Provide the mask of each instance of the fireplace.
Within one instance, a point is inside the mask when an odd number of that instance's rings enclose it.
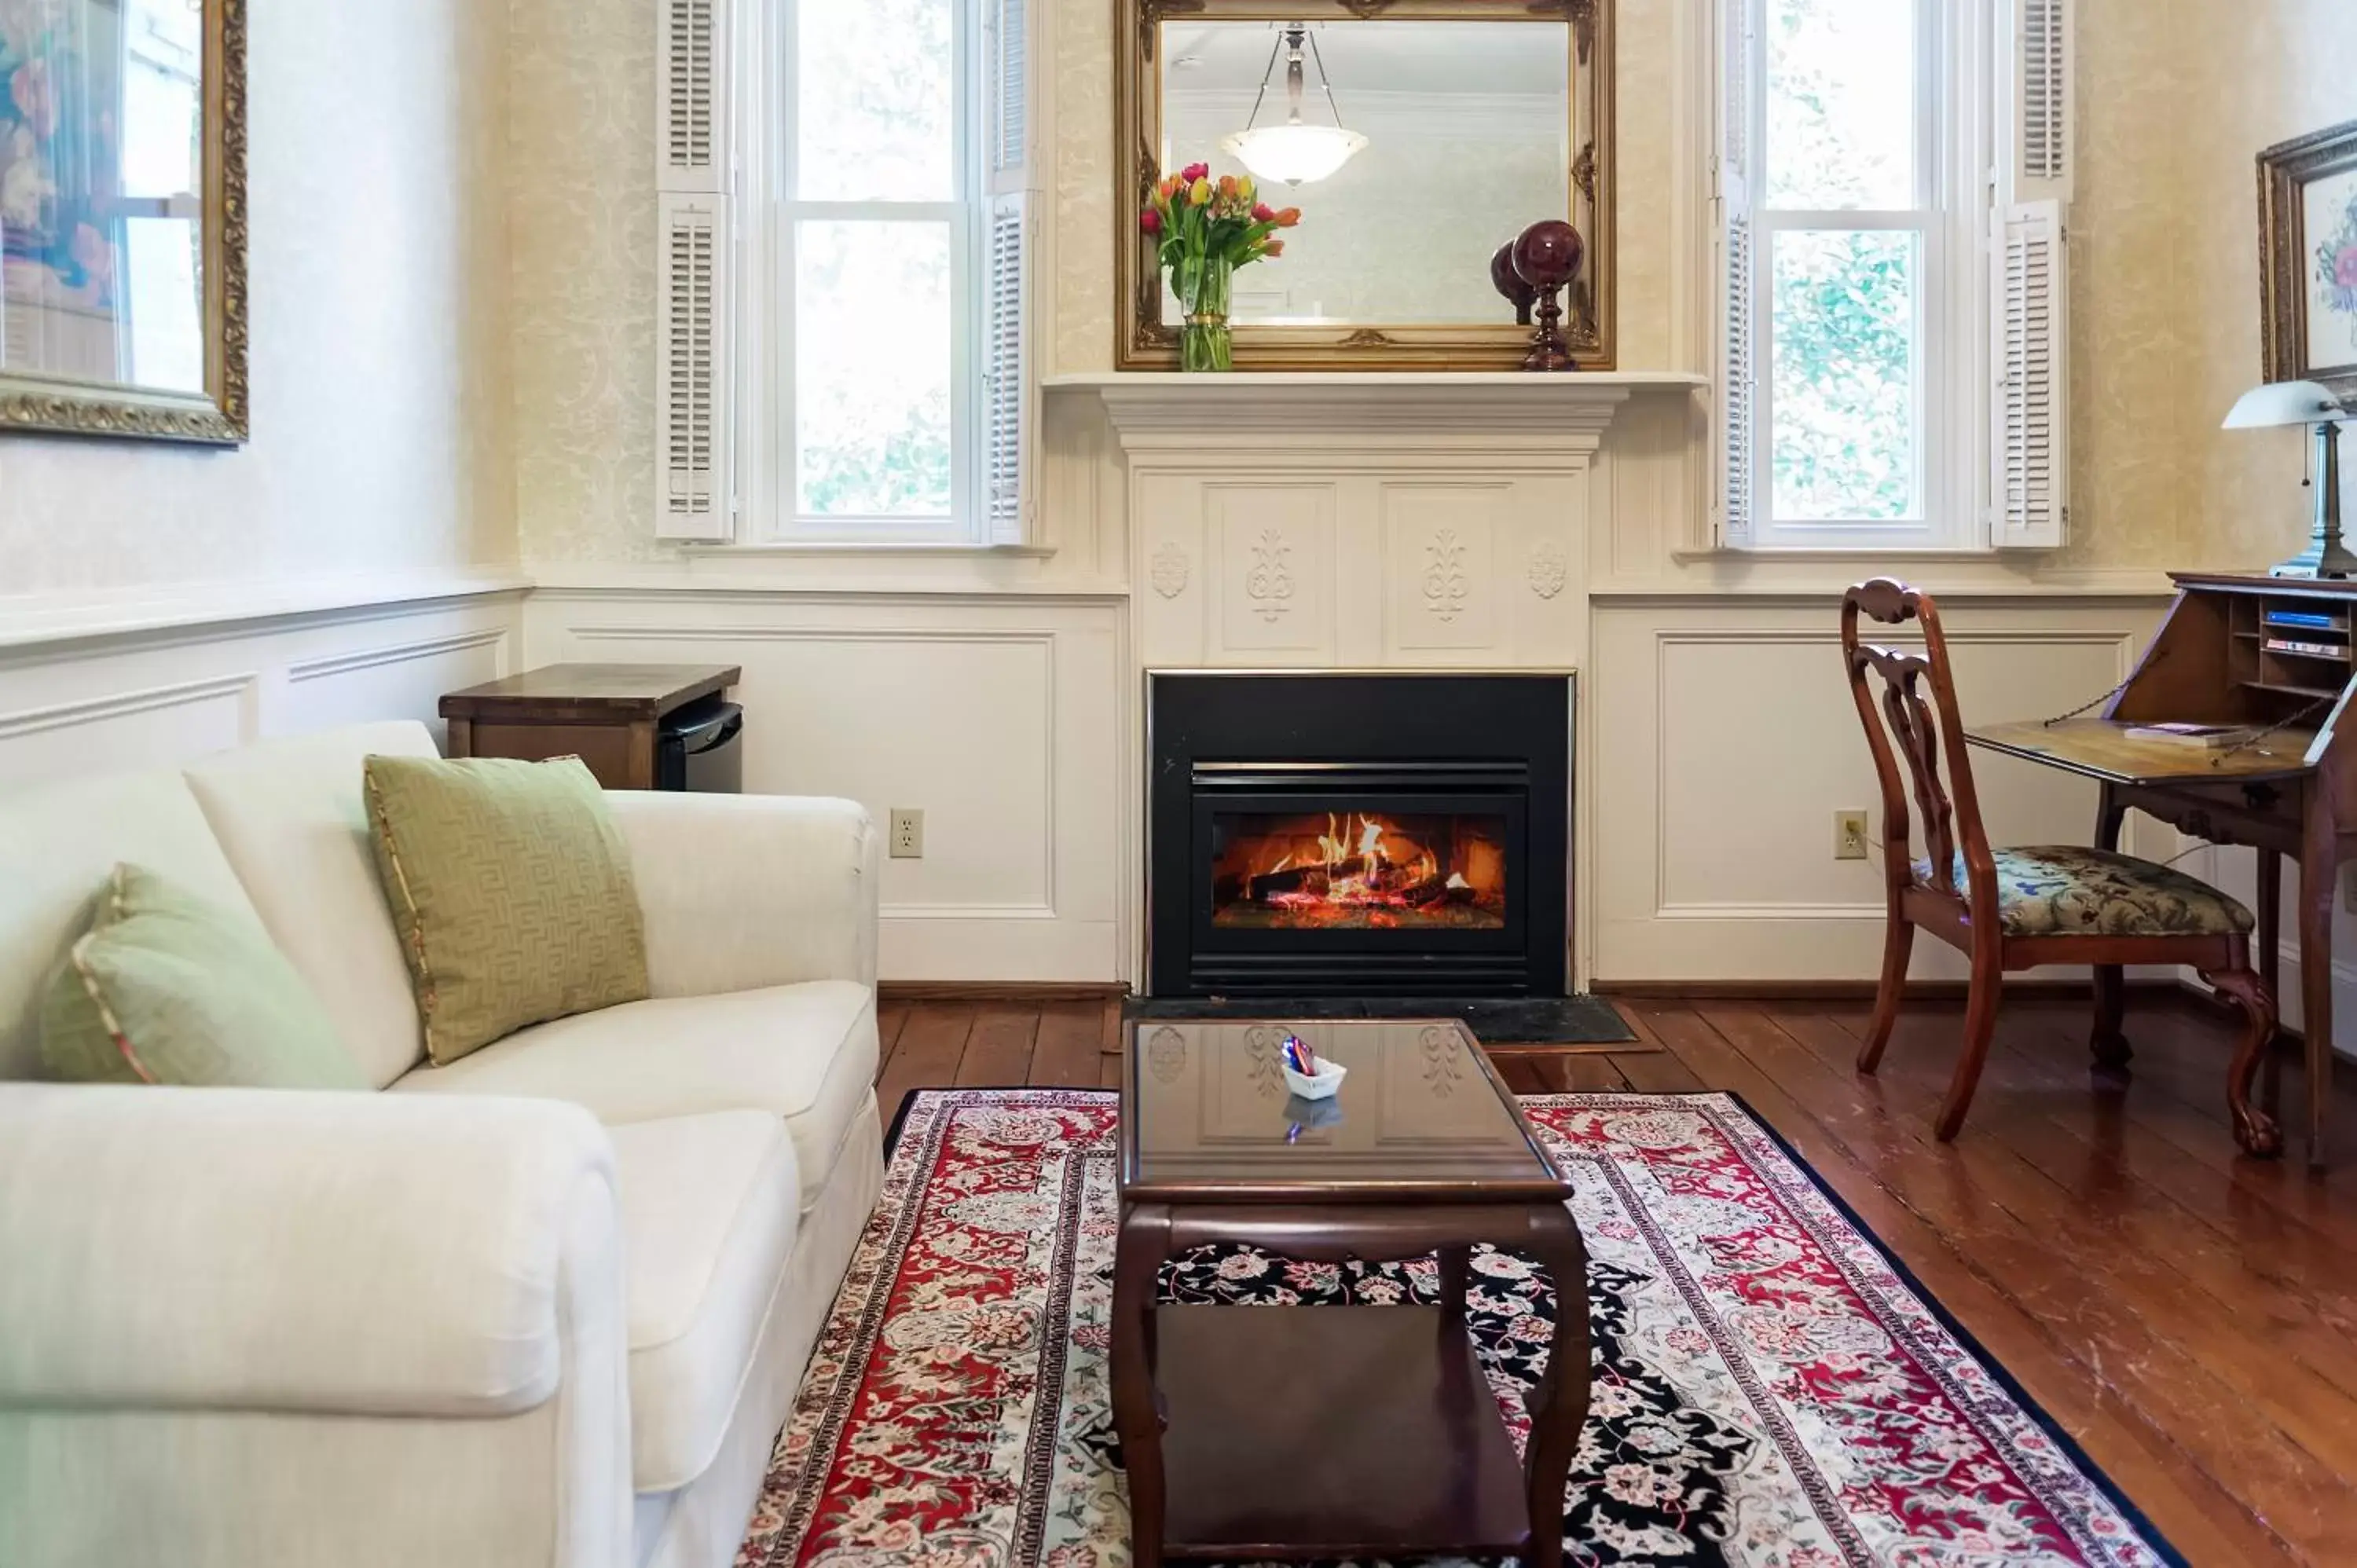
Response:
[[[1567,987],[1571,682],[1564,674],[1236,672],[1156,672],[1149,677],[1148,982],[1156,997],[1410,995],[1461,997],[1561,996]]]

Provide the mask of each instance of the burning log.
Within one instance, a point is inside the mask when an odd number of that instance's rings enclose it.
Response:
[[[1335,876],[1354,875],[1359,861],[1351,860],[1334,866],[1319,864],[1311,864],[1262,874],[1250,878],[1250,896],[1255,901],[1264,901],[1275,895],[1303,893],[1319,895],[1326,893]]]
[[[1446,900],[1450,893],[1446,877],[1436,875],[1417,881],[1399,890],[1397,897],[1403,902],[1411,906],[1421,907]]]

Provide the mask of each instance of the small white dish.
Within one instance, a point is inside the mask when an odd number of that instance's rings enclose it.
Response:
[[[1302,1099],[1311,1101],[1331,1099],[1337,1092],[1349,1069],[1340,1064],[1329,1061],[1322,1064],[1320,1072],[1315,1076],[1303,1074],[1287,1066],[1282,1068],[1286,1082],[1292,1092]]]

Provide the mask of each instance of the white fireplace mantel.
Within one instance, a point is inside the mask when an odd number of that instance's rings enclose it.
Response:
[[[1681,373],[1116,373],[1062,377],[1048,383],[1051,398],[1098,399],[1124,457],[1134,647],[1145,665],[1569,668],[1585,653],[1588,560],[1614,505],[1609,428],[1643,403],[1653,424],[1685,427],[1684,407],[1704,379]]]
[[[1543,373],[1512,372],[1238,372],[1234,373],[1103,372],[1050,377],[1043,385],[1050,394],[1092,393],[1101,400],[1125,450],[1135,454],[1215,436],[1231,446],[1278,447],[1300,443],[1433,437],[1461,446],[1538,444],[1592,452],[1621,405],[1637,393],[1691,393],[1707,379],[1680,371]]]

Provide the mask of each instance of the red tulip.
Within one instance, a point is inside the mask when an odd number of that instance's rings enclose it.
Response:
[[[1180,179],[1190,185],[1196,181],[1208,178],[1210,172],[1208,163],[1200,162],[1186,166],[1180,173]]]
[[[1251,217],[1256,222],[1265,223],[1274,221],[1276,217],[1275,211],[1265,203],[1257,203],[1251,209]]]
[[[1161,232],[1163,226],[1162,217],[1158,209],[1149,207],[1142,211],[1140,217],[1140,226],[1143,231],[1149,235],[1157,235]]]

